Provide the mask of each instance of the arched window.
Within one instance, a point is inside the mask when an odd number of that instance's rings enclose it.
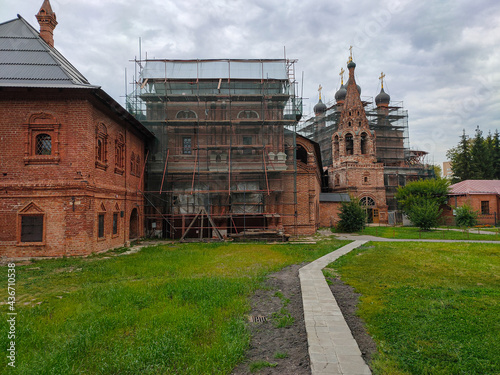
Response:
[[[248,110],[243,110],[238,113],[237,118],[256,119],[260,118],[259,117],[258,113],[256,111]]]
[[[334,140],[334,149],[333,147],[334,152],[333,157],[334,159],[338,159],[339,157],[339,139],[338,135],[335,135]]]
[[[107,163],[107,137],[108,139],[107,129],[104,124],[100,123],[96,128],[96,160],[95,164],[97,168],[106,170],[108,166]]]
[[[176,118],[179,119],[193,119],[197,118],[196,114],[194,111],[188,110],[183,110],[178,112],[177,111]]]
[[[51,155],[52,153],[52,147],[51,136],[47,134],[40,134],[36,136],[36,150],[35,154],[38,155]]]
[[[334,183],[335,187],[340,186],[340,176],[337,174],[336,174],[334,179]]]
[[[363,206],[370,207],[374,207],[376,205],[374,199],[370,197],[364,197],[360,199],[360,204]]]
[[[30,116],[28,122],[23,125],[25,135],[24,164],[58,164],[60,160],[60,154],[59,150],[60,144],[60,125],[57,119],[49,113],[37,113]]]
[[[307,151],[303,146],[298,144],[297,147],[296,155],[297,161],[299,161],[305,164],[307,164]]]
[[[361,136],[361,154],[367,154],[367,135],[366,133],[362,133]]]
[[[352,134],[348,133],[345,137],[345,147],[346,155],[353,155],[354,149],[354,145],[353,138]]]

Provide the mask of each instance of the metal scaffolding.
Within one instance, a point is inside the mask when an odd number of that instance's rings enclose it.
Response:
[[[134,90],[127,98],[127,109],[156,136],[155,144],[150,147],[145,186],[147,228],[150,234],[167,238],[219,239],[226,236],[231,237],[260,235],[269,236],[293,234],[297,224],[296,164],[295,159],[296,148],[295,127],[301,116],[302,103],[296,92],[294,60],[155,60],[135,60],[137,70]]]
[[[435,176],[433,170],[424,161],[428,152],[411,150],[409,145],[408,112],[403,107],[403,102],[391,102],[391,106],[375,106],[372,98],[365,98],[362,102],[364,106],[370,129],[376,132],[376,153],[377,161],[384,164],[384,183],[386,190],[386,198],[389,211],[397,211],[397,202],[394,196],[399,186],[404,186],[407,182]],[[312,115],[301,122],[297,128],[298,133],[320,144],[323,165],[327,166],[333,164],[332,147],[332,135],[337,131],[342,105],[335,102],[328,102],[326,111],[318,116]]]

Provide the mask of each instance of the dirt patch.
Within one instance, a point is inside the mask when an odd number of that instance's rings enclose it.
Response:
[[[266,322],[249,322],[248,326],[252,337],[249,350],[246,354],[246,360],[233,371],[232,375],[255,374],[266,374],[311,375],[307,338],[305,327],[298,270],[306,264],[291,266],[269,276],[263,288],[258,290],[252,298],[251,303],[252,309],[249,316],[267,318]],[[277,328],[278,323],[283,323],[285,327]],[[293,318],[293,324],[287,315]]]
[[[342,280],[337,277],[328,277],[329,285],[332,292],[350,329],[352,334],[358,345],[362,354],[364,360],[369,365],[373,354],[376,352],[376,345],[373,339],[368,334],[363,320],[356,315],[357,307],[361,294],[355,292],[353,287],[342,282]]]
[[[293,265],[269,276],[263,287],[257,291],[251,300],[252,309],[250,315],[256,322],[249,322],[248,327],[252,336],[249,350],[247,351],[245,361],[235,368],[231,375],[263,374],[306,375],[311,374],[306,330],[304,320],[302,300],[298,270],[306,264]],[[339,278],[330,277],[331,284],[330,288],[359,346],[365,360],[368,364],[376,350],[375,343],[366,331],[364,323],[356,314],[357,306],[360,295],[354,292],[352,287],[343,283]],[[278,328],[277,323],[283,315],[283,308],[294,319],[293,323],[285,327]],[[262,317],[267,319],[262,323]]]

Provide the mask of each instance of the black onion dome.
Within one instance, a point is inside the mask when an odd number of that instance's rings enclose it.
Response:
[[[382,104],[389,104],[390,100],[390,95],[389,95],[385,92],[383,88],[381,88],[381,90],[379,94],[375,97],[375,102],[377,105]]]
[[[322,113],[326,112],[327,108],[327,106],[323,103],[321,99],[319,99],[319,101],[314,107],[314,112],[317,113]]]
[[[356,64],[352,61],[350,61],[347,66],[348,69],[353,68],[357,67],[356,66]]]
[[[347,94],[346,85],[341,85],[340,89],[336,92],[335,97],[336,101],[338,102],[344,100],[345,100],[346,94]]]

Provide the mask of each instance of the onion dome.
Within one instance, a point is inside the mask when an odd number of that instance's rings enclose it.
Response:
[[[382,87],[380,92],[375,98],[375,102],[377,106],[384,105],[388,105],[390,101],[390,95],[387,94]]]
[[[347,93],[346,86],[347,85],[341,85],[340,89],[335,93],[335,98],[337,102],[339,102],[344,101]]]
[[[322,114],[327,111],[327,106],[322,102],[321,97],[318,102],[314,107],[314,113],[317,115]]]
[[[352,60],[350,61],[349,62],[347,66],[348,69],[353,68],[357,67],[356,66],[356,65]]]

